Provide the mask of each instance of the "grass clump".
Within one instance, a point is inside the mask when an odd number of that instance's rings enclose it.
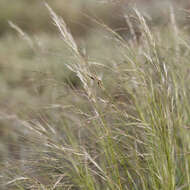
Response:
[[[40,71],[46,70],[48,75],[36,74],[35,78],[41,76],[34,84],[43,82],[44,90],[40,93],[28,94],[34,98],[39,106],[30,106],[24,109],[20,107],[20,112],[11,117],[9,113],[2,115],[2,121],[5,126],[11,126],[16,132],[8,132],[11,137],[16,134],[15,140],[2,146],[3,158],[2,158],[0,179],[3,189],[58,189],[116,190],[141,190],[160,190],[189,189],[190,185],[189,132],[189,77],[187,64],[190,55],[189,46],[185,40],[186,36],[183,31],[180,31],[174,21],[175,17],[172,15],[172,25],[164,29],[170,31],[175,27],[175,34],[170,32],[171,38],[176,40],[166,43],[162,29],[151,30],[147,25],[143,16],[136,10],[134,11],[142,34],[139,42],[129,43],[103,25],[105,32],[111,41],[117,55],[108,57],[100,57],[95,54],[89,55],[85,51],[82,53],[62,18],[58,17],[52,9],[46,4],[53,20],[59,31],[67,53],[57,61],[59,66],[53,66],[43,59],[44,52],[35,52],[31,59],[41,60],[45,65],[38,66]],[[62,80],[60,72],[60,68],[64,70],[69,69],[72,73],[70,81],[66,79]],[[5,151],[6,147],[10,148],[10,152]],[[59,64],[64,61],[64,66]],[[3,129],[0,133],[6,133]],[[72,79],[74,73],[76,78]]]

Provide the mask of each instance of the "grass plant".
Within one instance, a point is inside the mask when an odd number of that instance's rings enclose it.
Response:
[[[0,68],[3,74],[1,99],[4,100],[0,117],[2,142],[1,150],[0,175],[1,189],[19,189],[60,190],[65,189],[80,190],[190,190],[190,158],[189,154],[190,148],[189,144],[190,140],[189,128],[190,120],[190,106],[189,69],[190,47],[187,40],[188,36],[183,29],[178,28],[174,14],[171,7],[171,23],[165,28],[152,29],[147,25],[146,20],[138,10],[134,9],[134,14],[138,23],[141,35],[139,43],[134,36],[134,42],[129,42],[107,27],[98,23],[103,37],[90,36],[86,46],[81,48],[69,31],[63,19],[54,12],[49,5],[45,4],[60,34],[60,38],[44,36],[40,39],[27,36],[26,41],[19,42],[11,52],[8,46],[6,51],[12,54],[12,58],[7,56],[3,60]],[[11,24],[20,34],[24,34],[16,25]],[[6,44],[13,41],[8,36]],[[15,77],[9,72],[19,72]],[[130,31],[135,31],[132,27]]]

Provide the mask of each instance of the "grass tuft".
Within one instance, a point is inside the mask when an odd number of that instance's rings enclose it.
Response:
[[[0,177],[1,189],[35,189],[50,190],[68,189],[77,190],[81,189],[90,190],[161,190],[190,189],[190,159],[189,154],[190,148],[189,144],[190,138],[189,132],[190,112],[189,104],[190,97],[188,60],[190,55],[190,50],[187,39],[188,35],[176,25],[174,11],[171,7],[171,23],[165,28],[154,29],[148,26],[147,21],[138,10],[134,8],[134,13],[141,35],[138,41],[129,16],[125,16],[126,20],[130,27],[132,38],[129,42],[103,24],[98,22],[103,37],[92,35],[86,45],[89,49],[84,47],[82,52],[79,43],[72,35],[63,19],[57,15],[49,5],[45,3],[47,9],[60,34],[61,40],[53,37],[30,38],[17,26],[13,22],[8,23],[32,45],[33,53],[30,57],[24,56],[18,57],[17,49],[13,53],[17,62],[18,77],[13,89],[9,82],[14,80],[7,73],[11,67],[15,68],[7,55],[8,68],[2,63],[0,68],[5,76],[1,83],[5,87],[1,97],[5,101],[10,98],[5,109],[0,112],[0,117],[2,142],[0,148],[1,156],[0,166],[1,170]],[[20,48],[26,50],[26,44],[20,44]],[[178,34],[178,40],[168,40],[173,39]],[[24,76],[26,69],[30,75]],[[175,27],[175,34],[170,33]],[[17,98],[22,94],[22,99]],[[32,63],[31,67],[26,63]]]

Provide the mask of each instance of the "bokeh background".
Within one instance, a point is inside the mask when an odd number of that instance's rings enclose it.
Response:
[[[119,30],[119,28],[126,27],[126,25],[123,16],[129,12],[134,5],[140,10],[146,12],[148,18],[148,13],[152,21],[152,23],[157,24],[157,23],[166,24],[168,21],[169,12],[168,7],[168,3],[172,3],[178,13],[178,19],[186,19],[181,15],[184,14],[181,9],[186,9],[187,12],[190,7],[190,2],[187,0],[182,0],[180,1],[174,0],[159,1],[153,0],[99,0],[95,1],[91,0],[78,0],[76,1],[72,0],[70,1],[64,0],[63,1],[57,0],[54,1],[45,1],[53,8],[57,14],[64,17],[64,19],[68,25],[74,35],[79,36],[85,36],[93,28],[95,24],[86,17],[85,14],[92,17],[103,20],[102,21],[106,24],[112,28]],[[5,0],[1,0],[0,5],[1,9],[0,18],[0,34],[3,35],[11,31],[7,23],[7,20],[11,20],[19,26],[25,31],[31,33],[48,33],[55,32],[55,28],[50,20],[48,12],[44,6],[44,2],[36,0],[30,1],[18,0],[17,3],[12,2],[8,2]]]

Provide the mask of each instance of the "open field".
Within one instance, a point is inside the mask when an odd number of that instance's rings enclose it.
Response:
[[[172,5],[168,4],[166,18],[163,22],[154,17],[154,22],[143,12],[134,7],[126,16],[127,34],[118,32],[90,15],[86,26],[92,26],[88,31],[85,36],[77,35],[76,28],[71,26],[72,35],[62,18],[57,16],[59,6],[43,4],[41,21],[34,20],[31,26],[17,23],[17,19],[11,19],[3,13],[0,18],[12,20],[9,24],[9,29],[0,22],[2,35],[0,39],[0,84],[1,88],[0,99],[0,189],[5,190],[124,190],[190,190],[190,184],[190,80],[190,43],[188,20],[188,11],[182,10],[175,12]],[[18,10],[24,1],[19,1]],[[40,25],[40,31],[36,29],[35,25]],[[48,25],[41,26],[46,21]],[[55,13],[51,8],[55,8]]]

